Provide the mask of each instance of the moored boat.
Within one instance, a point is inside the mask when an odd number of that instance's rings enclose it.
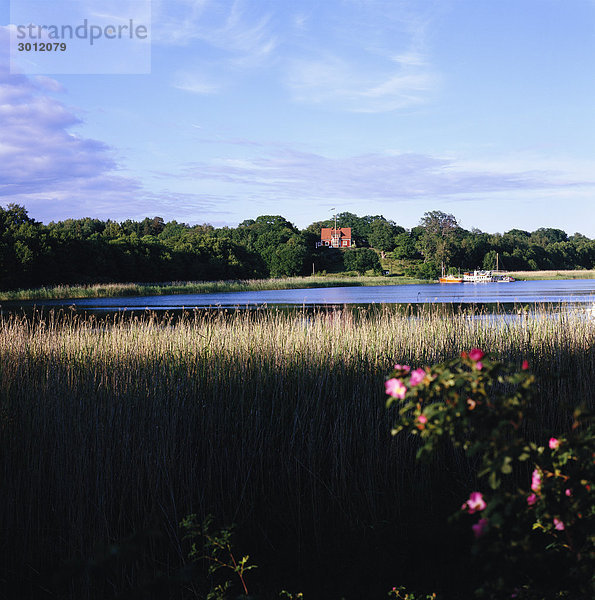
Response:
[[[442,266],[442,275],[439,279],[439,283],[463,283],[463,278],[458,275],[448,274],[447,276],[445,273],[445,266],[443,261]]]
[[[495,279],[491,272],[492,271],[480,270],[476,270],[472,272],[465,272],[463,276],[463,282],[468,283],[482,283],[491,282],[495,281]]]
[[[463,278],[458,276],[452,275],[449,275],[445,276],[439,277],[439,282],[442,283],[461,283],[463,282]]]
[[[493,277],[496,282],[512,282],[516,280],[504,272],[500,272],[499,267],[499,255],[500,254],[496,253],[496,270],[492,272]]]

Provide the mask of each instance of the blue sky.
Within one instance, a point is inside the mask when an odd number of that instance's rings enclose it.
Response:
[[[0,2],[0,202],[24,204],[32,217],[45,222],[87,216],[120,220],[159,215],[168,220],[231,226],[262,214],[281,214],[300,227],[331,217],[333,208],[358,214],[381,214],[406,227],[416,226],[425,211],[438,210],[454,214],[462,226],[490,232],[554,227],[595,237],[595,0],[152,0],[151,74],[16,75],[9,70],[10,2]]]

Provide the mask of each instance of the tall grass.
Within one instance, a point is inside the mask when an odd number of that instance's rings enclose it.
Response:
[[[142,283],[114,283],[83,285],[65,285],[7,291],[0,292],[0,301],[109,297],[156,295],[213,293],[289,289],[297,289],[321,287],[388,285],[419,283],[426,283],[421,280],[408,277],[393,278],[349,275],[324,276],[292,277],[269,279],[216,281],[165,282],[148,284]]]
[[[595,269],[586,270],[588,269],[579,269],[575,270],[553,270],[531,271],[512,271],[508,273],[516,279],[529,280],[550,280],[587,279],[591,279],[595,278]]]
[[[176,526],[185,514],[214,512],[221,521],[245,524],[254,548],[274,556],[287,542],[297,555],[323,553],[329,535],[344,548],[349,535],[355,535],[360,551],[384,529],[409,539],[423,530],[422,517],[411,508],[430,496],[445,467],[419,473],[411,460],[416,447],[408,440],[390,438],[390,417],[384,408],[383,377],[395,362],[422,365],[442,360],[476,345],[507,361],[529,360],[540,381],[540,427],[564,428],[570,404],[595,398],[595,326],[582,315],[549,309],[521,318],[448,312],[438,305],[413,314],[388,308],[367,312],[196,312],[178,320],[167,317],[125,318],[119,315],[103,321],[55,314],[8,318],[0,322],[0,468],[3,500],[0,504],[0,560],[5,566],[4,580],[23,582],[66,557],[86,556],[99,541],[114,541],[132,533],[157,527],[166,532],[168,552],[154,547],[154,555],[164,569],[184,555]],[[451,469],[447,502],[460,505]],[[462,467],[456,478],[471,477]],[[457,458],[445,457],[447,465]]]

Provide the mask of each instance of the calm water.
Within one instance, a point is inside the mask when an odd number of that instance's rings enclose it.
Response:
[[[20,302],[17,307],[24,308],[33,306],[49,308],[73,306],[80,310],[93,311],[140,310],[172,310],[215,307],[238,308],[278,305],[300,305],[313,306],[386,303],[395,304],[439,303],[467,304],[510,303],[526,304],[537,303],[595,303],[595,279],[587,280],[519,281],[508,283],[460,284],[439,284],[328,288],[199,294],[110,298]],[[17,306],[12,303],[4,303],[2,309],[13,309]]]

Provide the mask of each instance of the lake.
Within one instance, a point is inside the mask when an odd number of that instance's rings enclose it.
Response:
[[[362,305],[386,303],[391,304],[447,303],[454,304],[511,304],[558,303],[583,304],[595,303],[595,279],[580,280],[518,281],[507,283],[395,285],[391,286],[345,287],[235,292],[204,294],[181,294],[175,295],[72,299],[3,303],[1,309],[10,311],[16,308],[44,308],[75,307],[80,310],[107,312],[123,310],[153,310],[157,311],[202,308],[251,308],[278,305],[294,306],[298,305],[313,306]]]

